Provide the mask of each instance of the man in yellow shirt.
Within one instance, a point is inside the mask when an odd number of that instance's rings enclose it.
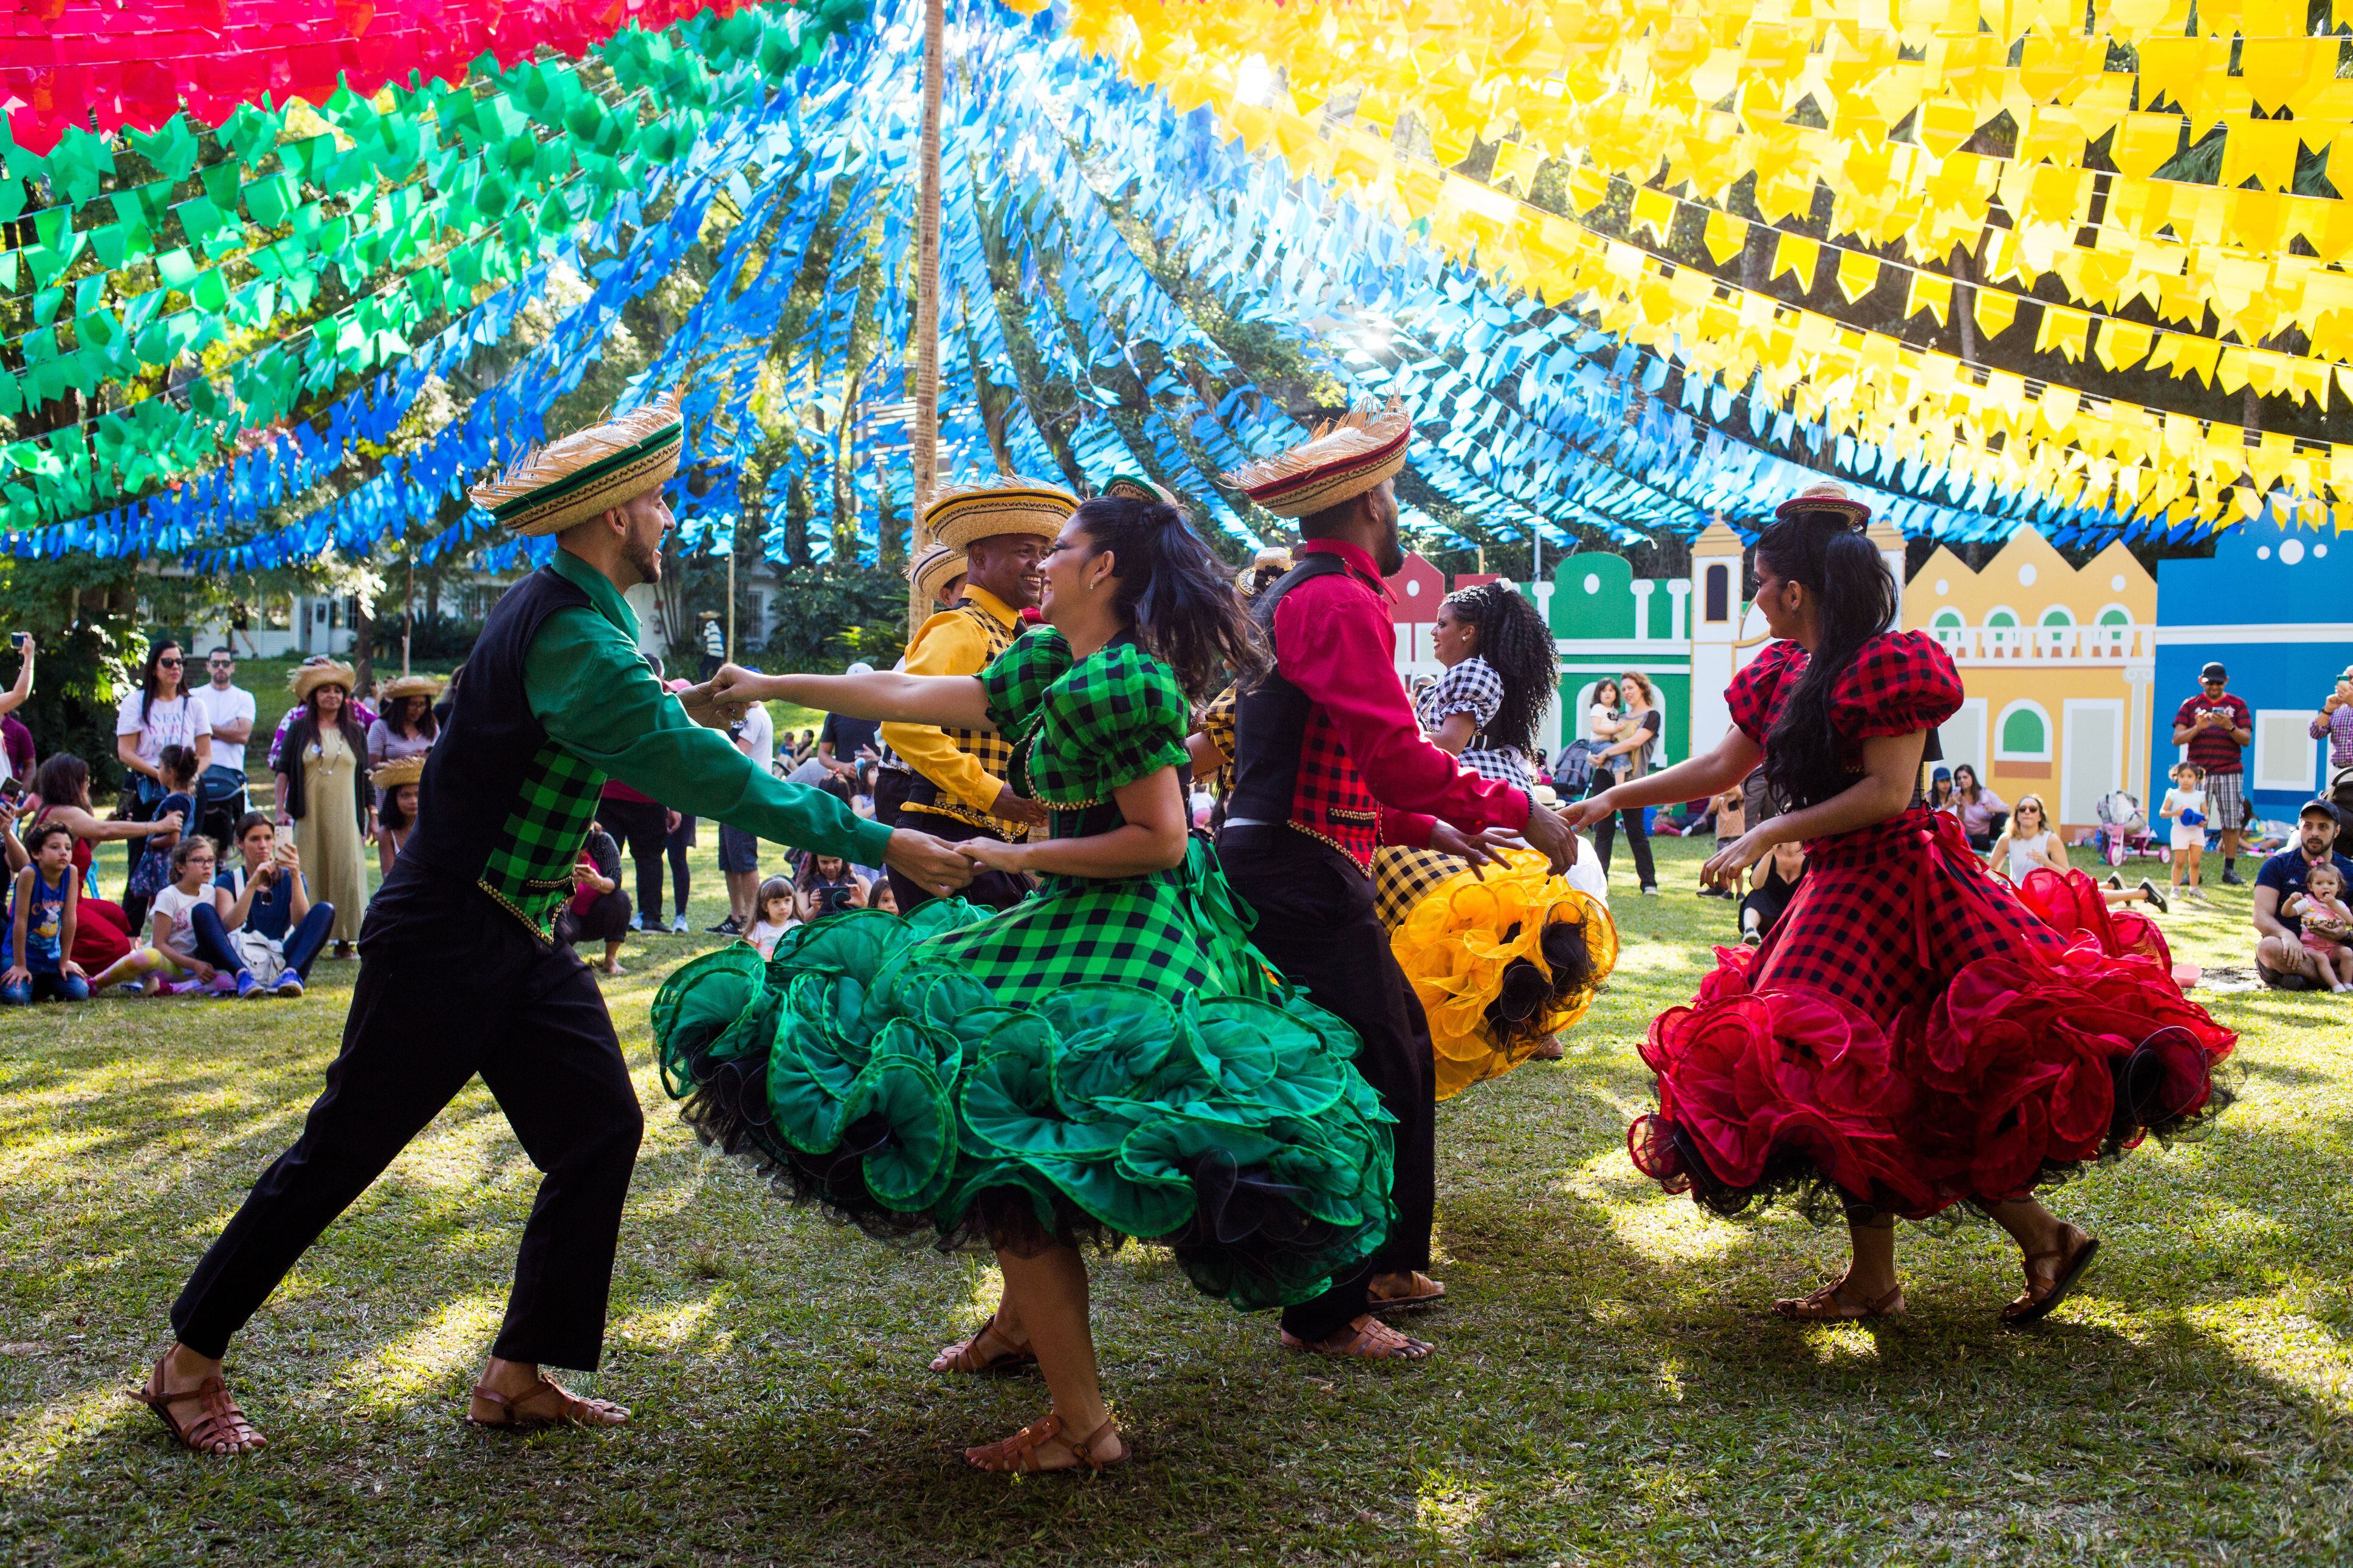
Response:
[[[927,618],[909,645],[904,665],[907,673],[926,676],[977,675],[1020,631],[1019,613],[1037,604],[1042,555],[1079,502],[1063,489],[1026,479],[1011,479],[944,489],[925,510],[924,521],[935,542],[965,553],[965,577],[961,602]],[[936,726],[891,722],[881,727],[887,760],[904,771],[877,781],[877,818],[955,842],[985,836],[1016,843],[1046,820],[1043,807],[1016,793],[1008,782],[1011,745],[993,730],[944,730]],[[1003,909],[1017,903],[1029,890],[1028,879],[1012,873],[983,870],[961,894],[975,903]],[[914,881],[893,873],[891,880],[902,914],[934,896]]]

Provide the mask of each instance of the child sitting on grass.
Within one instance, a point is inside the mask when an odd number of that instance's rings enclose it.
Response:
[[[2172,784],[2160,805],[2158,816],[2173,819],[2170,834],[2170,880],[2174,889],[2202,900],[2201,863],[2206,830],[2204,773],[2200,766],[2186,761],[2177,763],[2169,774]]]
[[[176,844],[170,855],[171,882],[155,894],[151,905],[151,941],[104,970],[91,984],[100,993],[111,985],[135,982],[143,995],[177,994],[213,985],[218,971],[197,955],[195,931],[190,911],[197,903],[210,904],[216,856],[211,839],[202,835],[188,835]]]
[[[743,939],[754,945],[765,959],[773,957],[775,945],[782,934],[800,923],[795,914],[795,889],[790,879],[776,875],[765,879],[758,890],[756,921]]]
[[[2291,896],[2282,909],[2282,915],[2301,920],[2301,942],[2306,950],[2318,959],[2325,978],[2335,994],[2353,991],[2353,915],[2346,901],[2343,874],[2326,859],[2306,868],[2304,890]]]
[[[48,823],[33,828],[23,837],[31,861],[16,876],[7,921],[5,973],[0,973],[0,1004],[23,1005],[51,998],[76,1002],[88,1000],[91,990],[82,970],[70,957],[79,896],[79,879],[72,868],[73,836],[62,823]]]

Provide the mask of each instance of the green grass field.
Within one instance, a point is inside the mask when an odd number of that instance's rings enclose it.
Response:
[[[596,1392],[635,1407],[624,1431],[506,1438],[464,1426],[465,1391],[496,1323],[535,1175],[480,1086],[469,1089],[322,1242],[232,1351],[231,1373],[272,1447],[231,1463],[186,1456],[121,1394],[168,1336],[164,1312],[190,1265],[298,1125],[338,1038],[353,966],[331,964],[301,1003],[106,1002],[0,1016],[0,1548],[9,1563],[2342,1563],[2352,1560],[2353,1035],[2346,999],[2221,990],[2205,1000],[2241,1034],[2241,1101],[2214,1136],[2092,1172],[2054,1201],[2108,1244],[2086,1288],[2040,1331],[2004,1332],[1993,1313],[2019,1285],[2013,1251],[1988,1227],[1902,1236],[1911,1315],[1873,1327],[1786,1325],[1764,1309],[1838,1267],[1843,1242],[1784,1212],[1727,1223],[1639,1180],[1620,1140],[1650,1089],[1632,1047],[1651,1014],[1687,998],[1728,916],[1692,893],[1700,846],[1664,842],[1665,898],[1639,899],[1618,864],[1624,962],[1562,1063],[1530,1066],[1440,1109],[1440,1246],[1452,1302],[1421,1320],[1440,1354],[1419,1367],[1368,1368],[1282,1355],[1271,1325],[1196,1297],[1165,1254],[1134,1246],[1098,1268],[1096,1323],[1109,1387],[1141,1462],[1095,1481],[968,1474],[956,1455],[1043,1412],[1039,1381],[943,1378],[923,1363],[993,1300],[987,1260],[896,1251],[776,1201],[749,1173],[704,1153],[670,1110],[650,1061],[646,1012],[662,973],[716,938],[638,942],[607,991],[649,1113]],[[2245,963],[2246,896],[2166,921],[2180,955],[2212,966]],[[698,927],[720,912],[707,830],[693,911]]]

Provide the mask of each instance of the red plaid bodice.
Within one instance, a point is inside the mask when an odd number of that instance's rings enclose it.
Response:
[[[1934,729],[1958,711],[1965,692],[1950,656],[1933,637],[1923,632],[1883,633],[1868,640],[1834,686],[1831,705],[1831,721],[1841,742],[1841,757],[1852,771],[1861,773],[1862,740]],[[1736,674],[1725,695],[1731,721],[1747,737],[1762,747],[1810,660],[1807,650],[1793,641],[1770,643],[1757,658]]]
[[[1335,846],[1369,870],[1379,838],[1377,802],[1344,746],[1336,724],[1320,706],[1311,710],[1302,742],[1289,825]]]

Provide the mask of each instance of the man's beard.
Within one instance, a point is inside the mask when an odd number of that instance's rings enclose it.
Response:
[[[661,574],[659,543],[649,543],[633,529],[625,538],[622,552],[623,558],[638,574],[641,582],[649,584],[659,583]]]
[[[1393,577],[1402,571],[1407,560],[1402,545],[1398,521],[1394,516],[1376,555],[1376,564],[1383,577]]]

